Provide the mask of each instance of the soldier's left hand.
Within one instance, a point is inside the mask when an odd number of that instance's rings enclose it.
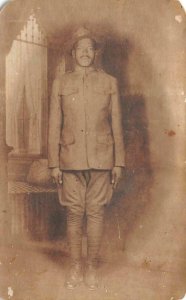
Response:
[[[116,188],[117,186],[117,185],[119,182],[122,176],[122,169],[124,168],[120,167],[114,167],[112,170],[112,177],[111,182],[114,190]]]

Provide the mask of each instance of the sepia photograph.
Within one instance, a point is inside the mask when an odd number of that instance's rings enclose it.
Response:
[[[0,300],[186,300],[186,107],[186,2],[173,0],[12,0],[0,2],[0,199],[1,203],[0,218]]]

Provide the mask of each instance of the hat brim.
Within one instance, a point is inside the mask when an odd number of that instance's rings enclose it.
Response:
[[[100,40],[96,37],[92,35],[87,35],[89,34],[82,36],[78,38],[73,38],[66,43],[65,46],[65,47],[68,52],[72,52],[73,49],[75,44],[81,40],[86,39],[91,39],[93,42],[94,40],[94,42],[96,46],[96,50],[98,50],[102,48],[102,44]]]

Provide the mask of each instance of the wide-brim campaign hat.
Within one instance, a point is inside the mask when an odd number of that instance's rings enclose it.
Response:
[[[100,38],[95,34],[85,27],[79,27],[74,33],[70,39],[65,43],[67,51],[71,52],[73,48],[76,43],[81,40],[84,39],[88,38],[94,41],[96,48],[96,49],[100,49],[102,46],[102,42]]]

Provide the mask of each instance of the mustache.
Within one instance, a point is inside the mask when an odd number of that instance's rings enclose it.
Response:
[[[86,55],[83,55],[79,58],[89,58],[90,60],[90,57]]]

